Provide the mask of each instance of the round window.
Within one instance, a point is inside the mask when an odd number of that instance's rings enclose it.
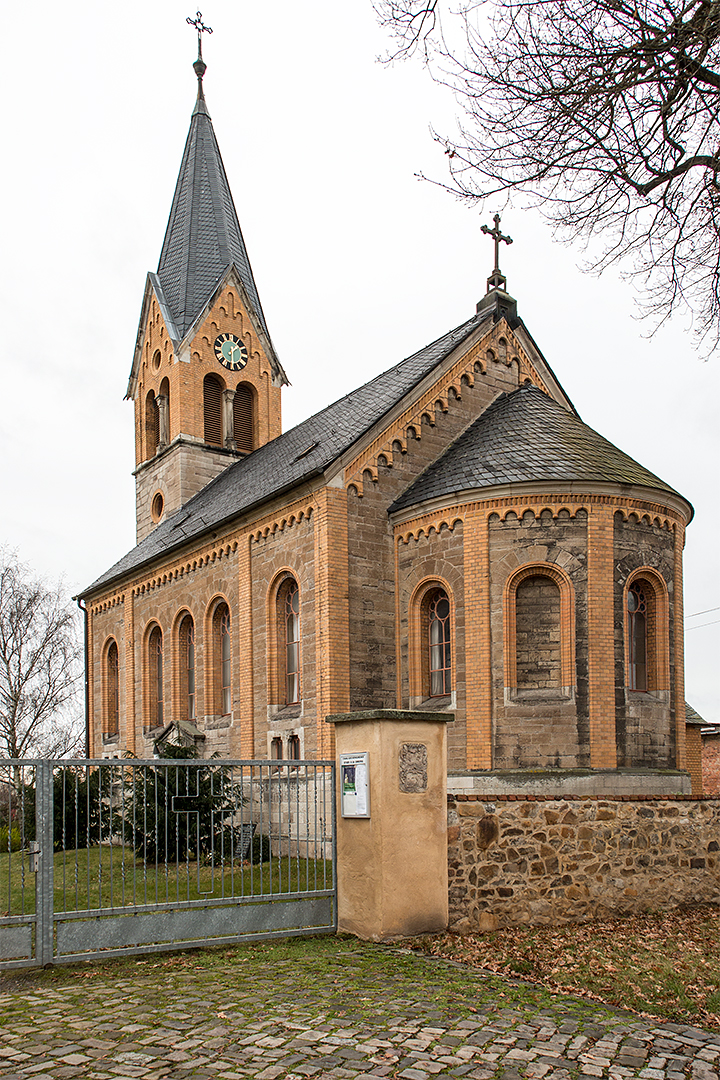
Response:
[[[160,350],[156,350],[153,356],[152,361],[152,368],[155,373],[159,370],[161,363],[161,354]]]
[[[162,492],[158,492],[153,496],[151,511],[152,518],[155,523],[159,522],[163,514],[164,508],[164,498]]]

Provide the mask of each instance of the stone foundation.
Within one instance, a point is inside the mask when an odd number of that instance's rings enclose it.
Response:
[[[692,903],[720,902],[720,797],[700,800],[687,796],[608,799],[568,797],[448,795],[449,928],[462,933],[521,925],[554,925],[669,908]]]

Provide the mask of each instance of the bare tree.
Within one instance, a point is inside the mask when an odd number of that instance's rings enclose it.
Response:
[[[28,568],[17,561],[15,553],[0,548],[0,756],[15,758],[34,756],[58,756],[78,752],[81,744],[82,724],[77,699],[81,676],[77,613],[64,599],[60,585],[51,588],[41,580],[33,578]]]
[[[539,206],[564,241],[600,239],[601,249],[593,243],[591,268],[601,270],[619,260],[640,285],[644,309],[661,321],[678,308],[692,311],[698,336],[715,347],[720,333],[720,0],[467,0],[455,13],[441,11],[441,0],[376,0],[375,9],[396,40],[391,59],[420,52],[435,78],[454,89],[464,113],[458,137],[436,136],[445,146],[452,175],[447,188],[469,200],[522,197],[525,203]]]

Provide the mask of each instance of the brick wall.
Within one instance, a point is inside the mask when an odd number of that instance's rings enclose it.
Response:
[[[670,529],[632,514],[626,519],[619,512],[614,517],[614,555],[615,571],[614,592],[615,698],[618,757],[617,766],[674,767],[676,758],[675,707],[675,664],[674,649],[667,647],[674,637],[674,566],[675,560],[674,537]],[[662,654],[655,659],[658,672],[656,684],[648,686],[648,692],[639,693],[629,690],[626,666],[626,615],[624,607],[624,588],[631,574],[640,567],[650,567],[663,579],[667,593],[667,634],[661,647]],[[654,626],[648,625],[649,640]]]
[[[493,767],[501,770],[534,767],[574,768],[590,765],[587,701],[587,512],[579,509],[572,518],[567,509],[544,510],[539,513],[519,509],[489,516],[490,602],[492,613],[492,678],[495,737]],[[531,672],[528,648],[544,636],[549,662],[555,646],[555,663],[560,664],[559,620],[544,613],[547,590],[559,612],[559,590],[549,578],[530,577],[519,585],[517,602],[517,687],[505,687],[507,628],[498,614],[502,612],[508,579],[514,571],[531,564],[558,566],[570,580],[574,595],[575,644],[575,670],[571,675],[572,693],[563,692],[562,687],[548,685],[548,672],[541,676],[539,668]],[[528,582],[537,581],[524,601],[522,596]]]
[[[316,694],[316,619],[315,514],[286,523],[284,527],[256,538],[251,545],[253,682],[254,686],[254,755],[259,758],[269,757],[271,738],[282,738],[284,746],[292,733],[301,737],[301,756],[317,757]],[[287,572],[294,576],[299,586],[301,647],[300,664],[300,703],[285,705],[284,664],[281,635],[274,603],[279,577]]]
[[[706,793],[703,786],[702,765],[702,743],[699,726],[687,724],[685,733],[686,769],[690,773],[692,784],[692,795],[699,797]]]
[[[720,902],[720,798],[699,800],[690,797],[609,799],[469,796],[448,796],[448,848],[450,927],[463,933],[519,925],[555,925],[617,915],[672,908],[686,903]]]
[[[720,736],[704,736],[702,740],[702,771],[703,793],[710,795],[720,795]]]

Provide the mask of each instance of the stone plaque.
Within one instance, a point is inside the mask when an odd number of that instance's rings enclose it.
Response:
[[[428,780],[428,757],[426,745],[417,743],[405,743],[400,746],[399,757],[399,788],[401,792],[410,793],[419,793],[427,790]]]

